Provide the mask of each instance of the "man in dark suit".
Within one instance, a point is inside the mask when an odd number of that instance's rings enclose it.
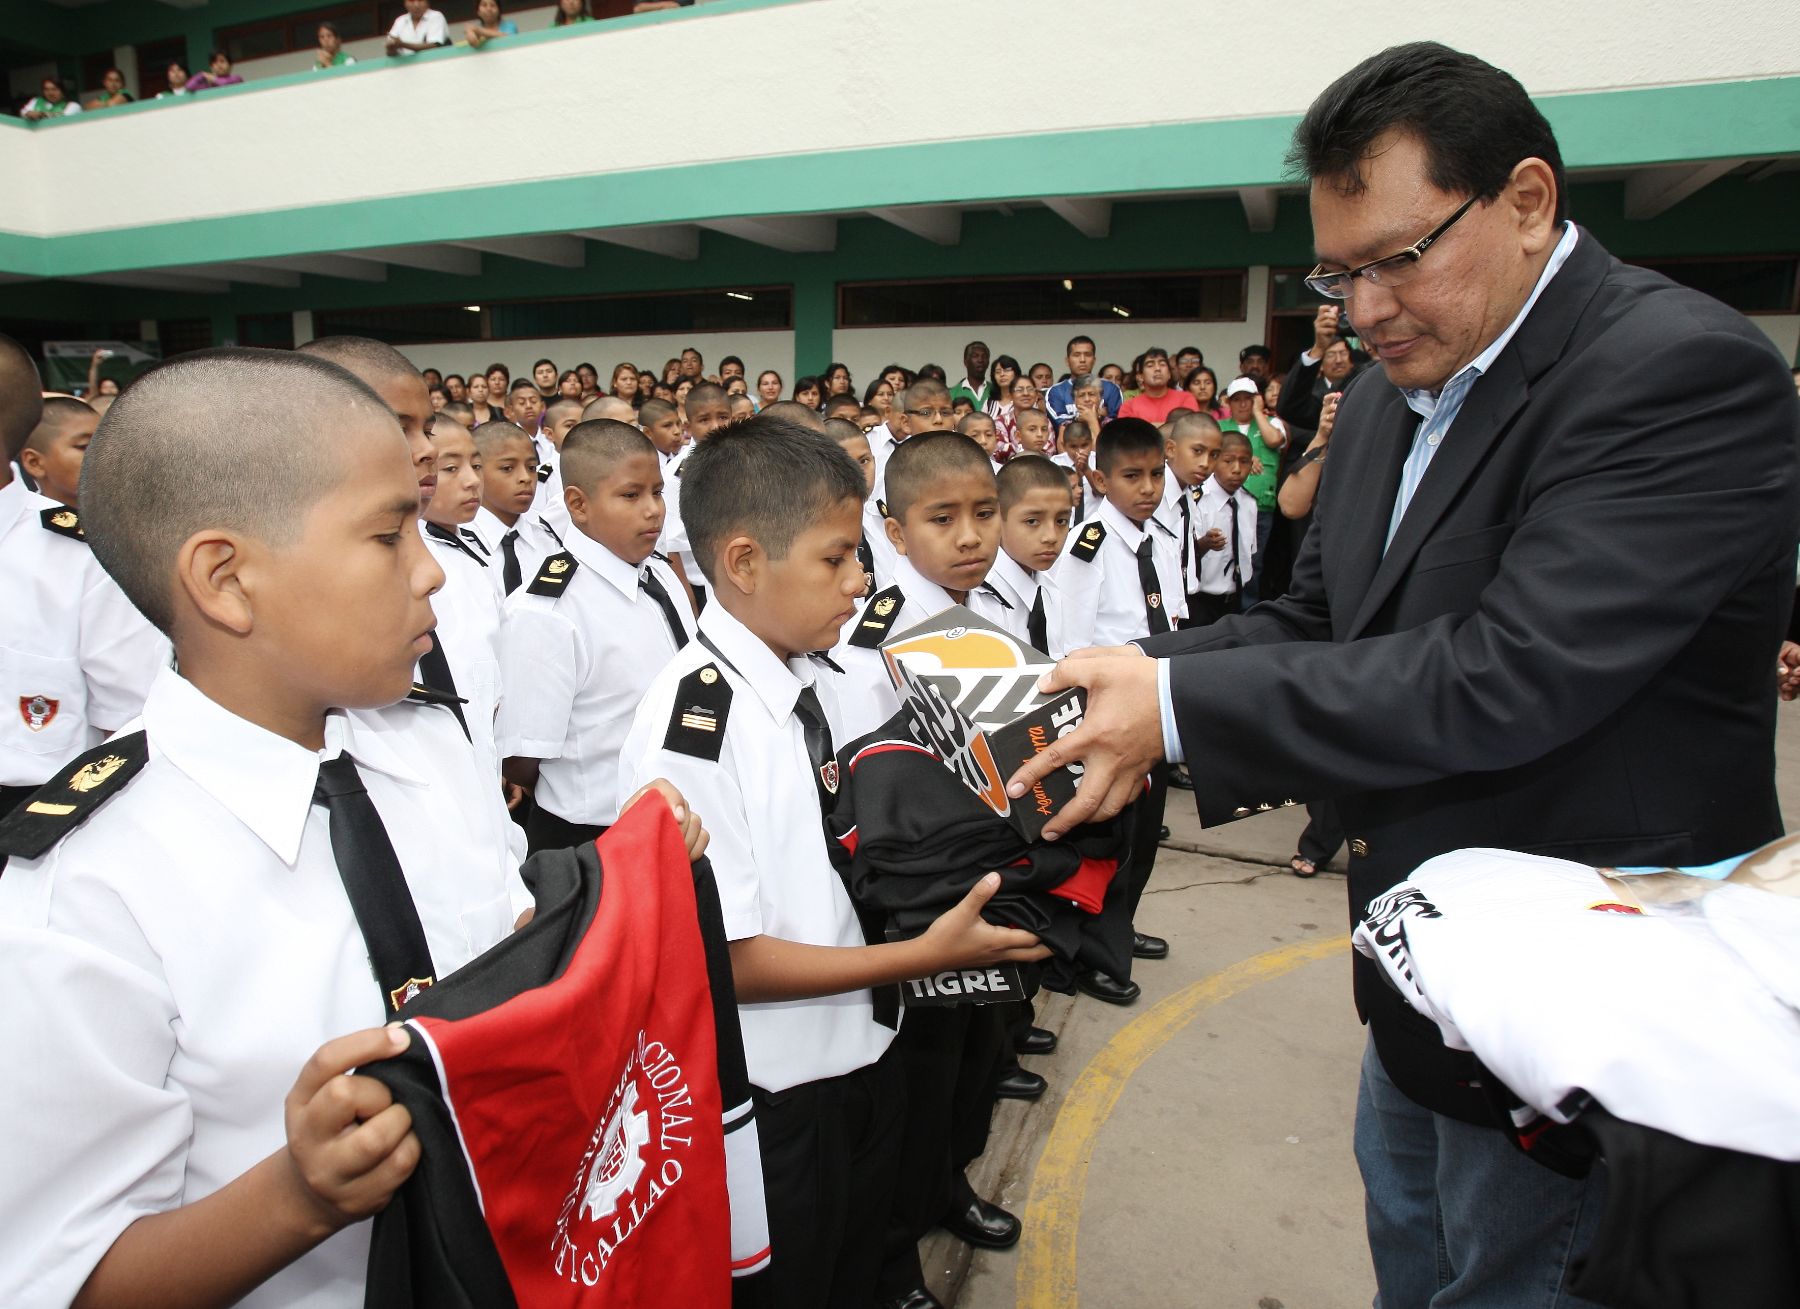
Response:
[[[1313,345],[1296,359],[1283,384],[1276,411],[1278,417],[1288,424],[1297,440],[1308,440],[1318,428],[1324,397],[1332,391],[1342,391],[1361,361],[1339,331],[1341,311],[1337,304],[1321,305],[1315,316]]]
[[[1017,775],[1012,792],[1072,759],[1086,764],[1080,793],[1052,824],[1057,833],[1123,807],[1152,763],[1185,758],[1207,826],[1296,800],[1336,799],[1349,838],[1351,919],[1428,857],[1463,846],[1502,846],[1598,864],[1701,864],[1758,846],[1783,831],[1774,788],[1774,661],[1789,612],[1800,521],[1800,409],[1783,362],[1754,325],[1707,297],[1621,263],[1567,219],[1563,170],[1553,133],[1514,78],[1467,55],[1422,43],[1377,54],[1324,91],[1296,130],[1294,158],[1309,176],[1320,293],[1341,298],[1379,363],[1348,384],[1317,509],[1287,596],[1217,624],[1063,662],[1048,684],[1088,688],[1086,722]],[[1565,1289],[1568,1260],[1585,1250],[1604,1200],[1604,1176],[1569,1181],[1514,1149],[1473,1080],[1480,1074],[1358,959],[1355,998],[1371,1032],[1359,1095],[1356,1147],[1365,1182],[1370,1245],[1384,1309],[1586,1304]],[[1556,967],[1521,944],[1521,967]]]

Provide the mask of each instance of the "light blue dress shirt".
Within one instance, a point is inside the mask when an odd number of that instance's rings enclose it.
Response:
[[[1578,239],[1578,228],[1569,222],[1527,301],[1512,321],[1479,355],[1455,374],[1439,391],[1415,390],[1401,392],[1406,403],[1422,420],[1414,435],[1402,474],[1384,543],[1384,552],[1392,541],[1427,468],[1474,384],[1491,366],[1515,335],[1547,286],[1573,252]],[[1185,763],[1185,755],[1176,726],[1170,688],[1170,660],[1161,660],[1157,671],[1159,709],[1166,756],[1170,763]]]

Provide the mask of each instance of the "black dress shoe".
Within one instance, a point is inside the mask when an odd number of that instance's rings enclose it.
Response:
[[[1036,1056],[1052,1054],[1059,1044],[1057,1034],[1039,1027],[1031,1026],[1022,1038],[1015,1042],[1015,1054]]]
[[[998,1082],[995,1093],[998,1098],[1028,1101],[1036,1100],[1047,1090],[1047,1081],[1041,1075],[1017,1068]]]
[[[941,1302],[927,1290],[921,1287],[910,1291],[901,1296],[883,1301],[883,1309],[945,1309]]]
[[[1159,841],[1168,841],[1171,837],[1170,829],[1165,824],[1159,828]]]
[[[1191,776],[1185,766],[1178,766],[1171,769],[1169,780],[1169,785],[1174,788],[1190,791],[1194,790],[1194,784]]]
[[[1169,953],[1169,946],[1166,939],[1141,933],[1133,932],[1132,955],[1140,959],[1159,960],[1167,957]]]
[[[1085,994],[1108,1003],[1126,1005],[1133,1003],[1141,995],[1141,987],[1133,981],[1118,979],[1100,971],[1085,971],[1078,974],[1076,980],[1077,988]]]
[[[966,1208],[942,1219],[940,1224],[953,1235],[971,1245],[993,1249],[1011,1248],[1019,1239],[1023,1225],[1017,1217],[996,1205],[977,1197]]]

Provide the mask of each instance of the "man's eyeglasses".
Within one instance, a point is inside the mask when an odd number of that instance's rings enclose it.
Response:
[[[1316,293],[1329,299],[1344,300],[1349,298],[1354,278],[1363,277],[1372,285],[1385,287],[1400,285],[1415,276],[1418,263],[1426,251],[1447,233],[1450,228],[1467,213],[1479,197],[1471,196],[1448,218],[1417,242],[1398,253],[1339,272],[1325,272],[1320,264],[1305,278],[1306,285]]]
[[[954,418],[954,411],[950,409],[906,409],[906,413],[912,416],[930,419],[950,420]]]

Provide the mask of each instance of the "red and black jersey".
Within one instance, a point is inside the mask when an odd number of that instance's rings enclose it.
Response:
[[[859,911],[883,914],[892,936],[914,936],[959,901],[991,870],[1002,874],[1002,886],[983,913],[990,921],[1035,932],[1054,954],[1041,965],[1038,981],[1049,990],[1072,992],[1076,968],[1091,968],[1117,976],[1129,976],[1131,929],[1125,895],[1112,895],[1116,870],[1129,849],[1132,808],[1106,822],[1084,825],[1057,842],[1029,842],[977,798],[927,747],[910,710],[904,707],[877,730],[849,744],[839,753],[839,792],[828,822],[835,862]]]
[[[409,1003],[403,1013],[414,1038],[405,1054],[359,1071],[383,1080],[409,1109],[424,1150],[419,1168],[375,1221],[366,1304],[372,1309],[494,1309],[497,1305],[722,1308],[731,1301],[733,1276],[765,1267],[769,1246],[754,1125],[722,918],[709,864],[690,865],[668,806],[654,794],[639,802],[594,844],[535,855],[523,869],[538,903],[532,923]]]

